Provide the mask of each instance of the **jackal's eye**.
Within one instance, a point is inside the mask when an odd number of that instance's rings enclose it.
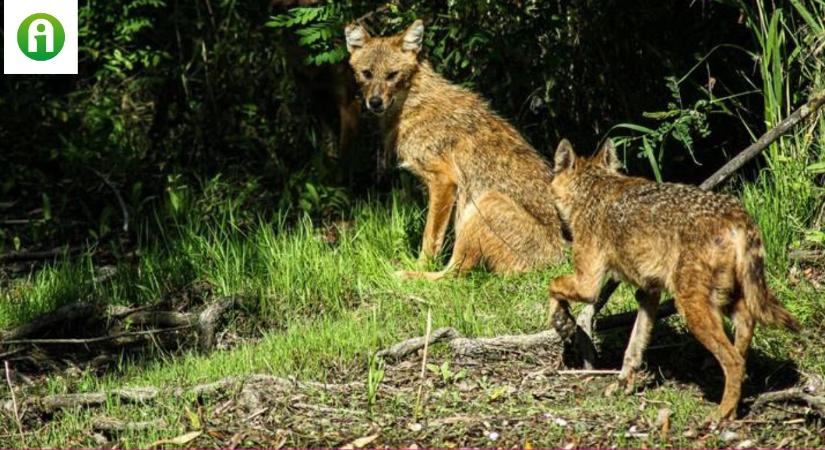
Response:
[[[372,79],[372,72],[369,70],[364,70],[362,71],[362,75],[366,80]]]
[[[398,74],[398,71],[391,71],[386,75],[386,79],[387,81],[391,81],[395,79]]]

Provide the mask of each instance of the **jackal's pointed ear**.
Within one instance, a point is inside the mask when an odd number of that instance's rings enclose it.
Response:
[[[555,152],[554,163],[554,173],[560,173],[572,167],[576,159],[576,155],[570,142],[566,139],[562,139]]]
[[[596,158],[599,164],[610,171],[617,172],[622,168],[622,164],[618,158],[615,146],[610,138],[607,138],[598,153]]]
[[[423,43],[424,31],[424,25],[421,19],[417,20],[404,32],[403,37],[402,50],[409,51],[416,53],[420,51]]]
[[[345,29],[346,42],[347,48],[350,53],[359,48],[363,47],[366,42],[370,37],[366,30],[360,25],[356,23],[348,24]]]

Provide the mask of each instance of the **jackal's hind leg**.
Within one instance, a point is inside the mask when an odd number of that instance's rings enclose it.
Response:
[[[677,305],[684,316],[689,330],[705,348],[713,354],[723,369],[725,380],[723,397],[717,410],[708,418],[708,422],[714,422],[735,417],[736,411],[741,395],[741,389],[745,373],[745,360],[739,350],[731,342],[724,330],[721,312],[716,305],[711,302],[709,284],[699,273],[685,271],[675,293]]]

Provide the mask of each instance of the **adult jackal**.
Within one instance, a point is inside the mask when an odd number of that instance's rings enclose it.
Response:
[[[460,274],[482,263],[495,272],[511,273],[524,271],[558,262],[562,257],[563,240],[559,218],[549,199],[552,173],[545,161],[510,124],[493,112],[485,101],[476,94],[451,83],[436,73],[430,65],[419,58],[425,27],[419,19],[401,34],[388,37],[371,37],[363,27],[352,23],[346,29],[346,40],[352,66],[369,110],[382,118],[384,145],[397,151],[401,165],[416,174],[427,185],[429,205],[419,260],[426,261],[440,253],[449,219],[455,206],[454,228],[456,237],[451,260],[443,270],[436,272],[398,272],[401,277],[436,279],[450,273]]]

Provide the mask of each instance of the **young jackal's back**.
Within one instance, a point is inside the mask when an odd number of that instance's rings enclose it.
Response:
[[[552,186],[554,200],[573,237],[574,275],[558,278],[551,283],[550,292],[555,324],[564,334],[570,331],[566,311],[566,301],[592,302],[597,296],[603,277],[611,273],[641,289],[639,315],[626,352],[621,378],[629,382],[633,371],[640,366],[642,353],[649,340],[660,292],[666,290],[674,294],[677,308],[684,317],[690,330],[719,361],[726,375],[725,393],[715,418],[725,418],[733,414],[739,399],[747,352],[755,323],[779,325],[792,329],[798,328],[796,322],[768,290],[765,282],[763,248],[759,231],[742,206],[732,197],[703,191],[693,186],[653,182],[619,174],[615,150],[609,141],[594,159],[577,157],[568,142],[563,141],[557,150],[555,176]],[[724,332],[722,313],[731,313],[736,330],[734,346]]]
[[[427,185],[429,206],[421,251],[422,260],[439,254],[454,204],[456,240],[451,261],[444,271],[434,273],[402,272],[403,276],[436,279],[453,270],[460,273],[482,262],[498,272],[518,272],[555,262],[561,258],[563,241],[557,212],[546,200],[550,193],[551,171],[546,163],[512,126],[491,111],[486,102],[472,92],[452,84],[436,73],[428,63],[419,61],[418,54],[423,40],[424,26],[418,20],[403,33],[388,37],[372,37],[359,25],[350,25],[346,31],[350,60],[369,110],[381,116],[385,145],[396,151],[402,166],[412,171]]]

